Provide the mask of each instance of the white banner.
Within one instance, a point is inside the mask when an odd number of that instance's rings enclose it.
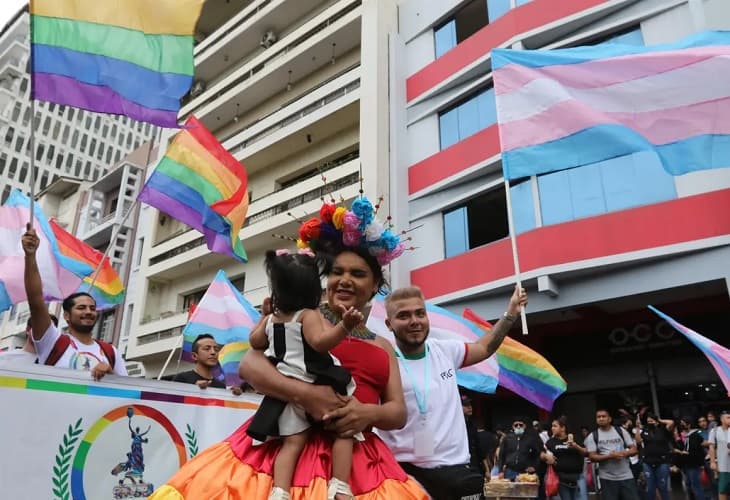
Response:
[[[125,377],[107,376],[100,382],[92,381],[87,373],[34,365],[22,369],[0,369],[0,442],[3,451],[0,460],[0,497],[35,500],[95,500],[145,498],[164,482],[188,460],[207,447],[223,440],[253,414],[260,401],[260,396],[247,394],[237,397],[222,389],[199,389],[193,385]]]

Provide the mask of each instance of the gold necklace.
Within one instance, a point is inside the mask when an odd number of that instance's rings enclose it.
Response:
[[[355,338],[369,340],[375,339],[376,335],[367,328],[364,323],[362,323],[354,328],[350,334],[350,336]],[[320,306],[320,311],[327,320],[334,325],[338,323],[341,319],[341,316],[329,307],[328,303],[322,303]]]

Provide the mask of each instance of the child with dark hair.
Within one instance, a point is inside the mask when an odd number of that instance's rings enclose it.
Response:
[[[270,284],[271,300],[263,305],[265,315],[252,331],[249,340],[252,348],[265,351],[266,355],[282,374],[312,383],[331,385],[339,394],[352,395],[355,385],[350,375],[328,351],[335,346],[363,321],[363,314],[353,307],[341,310],[342,320],[332,327],[324,320],[318,309],[322,293],[321,272],[324,264],[308,251],[304,250],[294,253],[284,250],[266,252],[265,265]],[[274,462],[274,486],[269,499],[288,499],[292,479],[297,462],[307,440],[310,421],[301,407],[266,396],[246,432],[260,442],[272,437],[282,437],[282,446]],[[336,438],[332,448],[333,478],[348,484],[352,460],[352,439]]]

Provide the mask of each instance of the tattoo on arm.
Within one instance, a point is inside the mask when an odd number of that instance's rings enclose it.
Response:
[[[490,337],[487,343],[487,357],[491,356],[497,351],[513,324],[513,322],[504,318],[501,318],[492,329],[490,333],[489,332]]]

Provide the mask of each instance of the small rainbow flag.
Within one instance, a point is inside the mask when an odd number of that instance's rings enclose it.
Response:
[[[23,278],[25,258],[20,242],[26,230],[26,225],[30,219],[30,199],[18,190],[13,190],[5,203],[0,209],[0,311],[6,310],[14,305],[27,300]],[[35,256],[42,277],[44,299],[50,301],[55,300],[60,301],[77,290],[84,277],[92,273],[94,269],[86,262],[72,258],[62,253],[53,231],[40,206],[36,205],[34,209],[34,217],[33,226],[41,242]]]
[[[122,303],[124,296],[124,288],[119,276],[112,266],[108,256],[105,259],[103,254],[75,237],[64,229],[52,219],[49,223],[56,238],[60,252],[71,259],[83,262],[90,266],[95,271],[99,269],[98,273],[94,273],[84,278],[83,282],[77,291],[89,293],[95,299],[97,309],[101,310],[110,308]],[[103,259],[103,264],[99,267]]]
[[[468,343],[476,342],[483,333],[477,326],[441,307],[425,302],[430,324],[430,337],[437,339],[459,340]],[[495,358],[491,357],[479,363],[457,371],[457,381],[458,385],[474,391],[485,393],[494,393],[498,384],[499,376],[499,367]],[[375,333],[387,339],[394,344],[395,340],[393,333],[385,326],[386,313],[383,295],[378,295],[372,303],[371,309],[367,322],[367,327]]]
[[[540,354],[510,337],[506,337],[495,355],[499,366],[499,385],[515,393],[539,407],[549,411],[552,409],[554,402],[567,388],[567,384],[554,367]],[[463,313],[464,318],[476,325],[486,333],[492,328],[492,324],[477,315],[469,309],[465,309]]]
[[[224,271],[219,270],[200,301],[195,308],[182,332],[183,338],[182,360],[192,361],[192,344],[197,336],[203,334],[209,334],[213,335],[217,343],[224,346],[219,355],[219,360],[227,385],[237,385],[241,382],[238,376],[238,367],[240,360],[245,352],[249,347],[249,334],[260,318],[260,314],[229,281]]]
[[[708,359],[720,378],[730,397],[730,350],[703,336],[683,325],[649,304],[648,308],[691,341]]]
[[[36,99],[85,109],[96,112],[125,115],[137,120],[165,127],[178,128],[177,117],[180,107],[180,100],[190,89],[194,75],[193,36],[204,0],[136,0],[114,1],[84,0],[30,0],[31,26],[32,95]]]
[[[168,149],[141,191],[138,198],[142,201],[197,230],[205,236],[208,248],[214,252],[226,254],[242,262],[247,262],[247,256],[239,236],[245,220],[248,208],[247,173],[245,169],[194,116],[190,116],[185,124],[185,129],[177,133]]]

